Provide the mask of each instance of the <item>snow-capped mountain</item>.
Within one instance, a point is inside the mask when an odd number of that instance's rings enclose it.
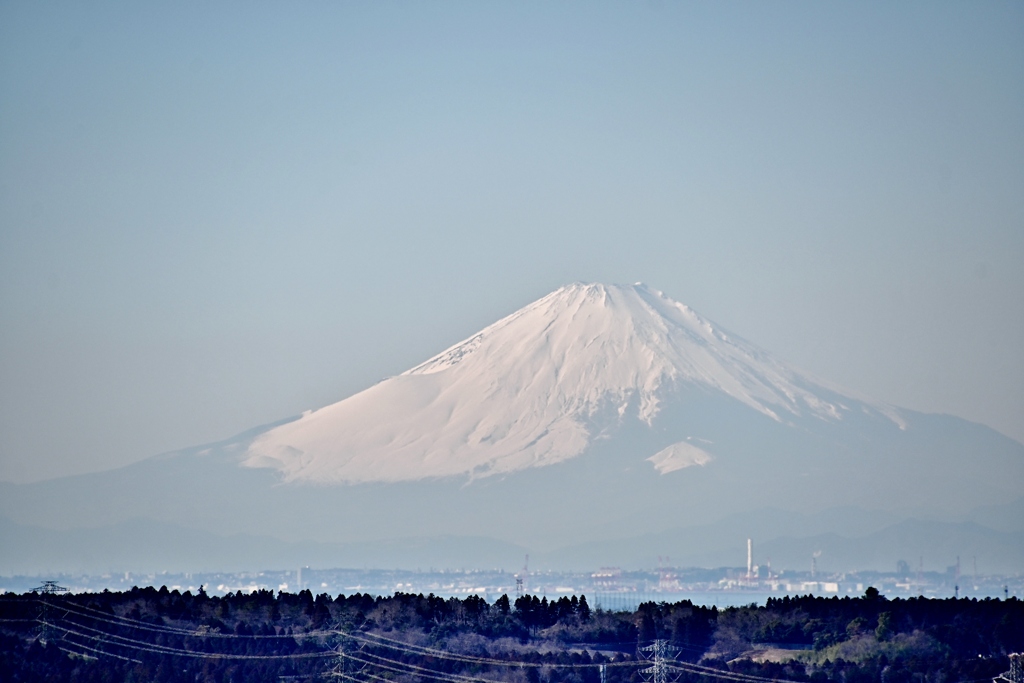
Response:
[[[248,466],[277,468],[287,480],[326,483],[391,482],[455,476],[480,477],[551,465],[581,455],[594,440],[609,436],[626,421],[638,421],[652,428],[659,420],[663,404],[687,384],[722,394],[779,423],[804,416],[838,422],[848,408],[814,392],[813,383],[747,342],[726,332],[684,305],[640,283],[630,286],[576,283],[560,289],[510,315],[416,367],[345,400],[306,414],[257,438],[249,449]],[[708,449],[683,441],[649,454],[652,467],[663,473],[709,462],[714,456]],[[872,407],[902,426],[896,410],[880,405]]]
[[[1019,510],[1024,474],[1024,446],[988,428],[951,416],[922,414],[859,397],[797,371],[661,293],[642,285],[572,284],[534,302],[414,368],[337,403],[214,444],[158,456],[116,470],[19,486],[0,482],[0,537],[22,538],[4,549],[11,558],[43,529],[108,528],[113,539],[141,519],[224,535],[339,544],[335,563],[361,566],[371,557],[395,557],[396,548],[463,547],[469,559],[481,547],[526,549],[572,567],[573,562],[652,565],[657,554],[667,554],[684,563],[709,561],[709,536],[680,531],[733,520],[716,547],[742,549],[751,528],[762,538],[821,536],[865,537],[882,529],[871,520],[970,521],[973,508]],[[976,525],[961,530],[978,542],[962,552],[1011,566],[991,534]],[[934,546],[937,562],[953,562],[947,546],[933,540],[909,539],[903,560]],[[437,560],[410,549],[404,567]],[[1024,533],[1019,523],[1001,532]],[[255,558],[264,542],[252,540]]]

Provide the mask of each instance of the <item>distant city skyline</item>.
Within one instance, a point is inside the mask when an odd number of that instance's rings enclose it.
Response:
[[[813,375],[884,402],[919,411],[949,413],[982,423],[1024,443],[1024,5],[1017,3],[516,3],[219,5],[7,3],[0,8],[0,404],[0,480],[24,482],[115,467],[167,451],[211,441],[339,400],[416,364],[552,290],[571,282],[646,283]]]

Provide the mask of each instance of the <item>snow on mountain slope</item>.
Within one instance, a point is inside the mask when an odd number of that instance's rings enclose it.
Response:
[[[475,478],[553,464],[580,455],[593,440],[627,419],[653,425],[661,403],[683,384],[690,383],[724,394],[779,422],[803,415],[827,421],[841,420],[843,408],[819,397],[805,387],[817,386],[754,346],[724,332],[687,307],[641,284],[622,286],[577,283],[562,288],[503,319],[409,371],[261,435],[251,444],[245,465],[280,469],[286,480],[325,483],[393,482],[456,476]],[[685,442],[652,455],[651,462],[661,474],[711,461],[713,455]],[[594,419],[610,412],[612,419],[596,424]],[[877,405],[878,409],[896,419],[891,409]]]

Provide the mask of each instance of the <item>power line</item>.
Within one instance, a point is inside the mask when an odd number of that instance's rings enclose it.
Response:
[[[291,636],[283,635],[265,637],[290,638],[300,638],[332,636],[341,636],[378,647],[382,647],[420,656],[432,656],[443,660],[508,667],[529,667],[580,668],[598,666],[598,664],[573,664],[520,662],[460,655],[430,648],[415,646],[374,634],[367,634],[392,644],[377,642],[372,639],[338,630],[329,630]],[[48,626],[76,636],[96,640],[110,639],[115,641],[111,645],[171,655],[228,659],[277,659],[323,657],[333,656],[329,652],[286,655],[235,655],[220,653],[205,653],[149,643],[72,621],[68,622],[75,627],[98,635],[90,635],[48,622],[43,622]],[[70,614],[119,627],[136,629],[191,638],[249,638],[254,636],[239,634],[205,633],[165,626],[155,626],[124,617],[119,617],[81,606],[80,610],[64,605],[65,619]],[[371,653],[363,654],[385,661],[407,666],[412,666]],[[615,666],[635,666],[635,663],[611,663]],[[458,675],[436,672],[442,675],[459,677]],[[86,610],[100,616],[86,614],[82,610]]]
[[[107,643],[113,646],[160,654],[198,658],[240,660],[271,660],[324,658],[334,656],[333,652],[327,651],[281,655],[241,655],[222,653],[209,653],[170,647],[133,639],[74,624],[80,628],[102,634],[100,635],[91,635],[83,633],[55,624],[46,624],[50,627],[75,636],[101,642]],[[104,638],[119,640],[125,642],[112,642]]]
[[[345,655],[348,659],[365,664],[397,673],[420,676],[447,683],[494,683],[494,680],[464,676],[456,674],[448,674],[377,656],[376,658],[397,665],[397,667],[372,661],[368,661],[351,655]],[[371,656],[367,653],[362,653]]]
[[[571,664],[513,661],[467,655],[415,645],[374,633],[358,634],[340,630],[322,630],[296,634],[241,634],[206,632],[184,629],[163,625],[154,625],[125,617],[110,614],[82,605],[60,605],[59,609],[81,617],[118,626],[194,638],[244,639],[302,639],[335,636],[343,636],[370,645],[398,650],[406,653],[468,663],[481,664],[494,666],[539,668],[543,667],[560,668],[585,668],[600,666],[600,663],[582,664]],[[611,662],[606,664],[614,667],[637,666],[637,662]],[[86,610],[97,615],[85,614]]]
[[[327,675],[338,677],[354,683],[365,683],[356,678],[340,672],[329,672]],[[386,678],[365,672],[361,672],[361,675],[385,683],[394,683],[391,679]]]
[[[135,663],[143,663],[139,660],[107,652],[81,644],[75,643],[74,647],[85,649],[103,655]],[[60,650],[71,654],[82,656],[88,656],[73,650],[68,649],[64,647],[59,647]]]
[[[222,638],[279,639],[289,639],[331,636],[339,631],[312,631],[299,634],[240,634],[198,631],[178,628],[164,625],[155,625],[121,616],[109,614],[86,606],[51,605],[51,607],[73,613],[83,617],[130,628],[195,637]],[[93,616],[89,614],[84,614],[83,611],[92,612],[100,616]]]
[[[354,634],[346,633],[348,637],[382,647],[390,647],[373,640],[383,641],[394,644],[389,648],[412,654],[417,654],[470,663],[485,664],[495,666],[571,668],[587,668],[601,665],[601,663],[579,664],[546,663],[532,662],[521,662],[459,654],[411,644],[377,634],[366,633],[361,637]],[[637,662],[610,662],[608,666],[636,666]]]
[[[596,667],[637,667],[641,662],[579,663],[575,664],[513,661],[459,654],[413,644],[373,633],[358,634],[339,630],[324,630],[295,634],[235,634],[197,631],[162,625],[158,626],[125,617],[110,614],[82,605],[59,605],[68,614],[120,627],[200,639],[213,638],[241,639],[268,638],[300,640],[315,637],[341,636],[375,647],[381,647],[411,655],[432,657],[445,661],[511,668],[541,668],[576,669]],[[268,660],[324,658],[338,655],[334,652],[295,653],[284,655],[245,655],[197,651],[149,643],[71,621],[70,625],[100,635],[91,635],[44,621],[44,625],[78,637],[107,643],[112,646],[159,654],[197,658],[243,660],[249,659]],[[655,665],[644,672],[655,675],[651,683],[663,683],[668,667],[703,676],[746,683],[798,683],[792,681],[754,676],[692,664],[664,660],[675,654],[673,646],[665,645],[666,651],[654,657]],[[362,651],[369,660],[349,655],[342,655],[353,661],[399,673],[429,676],[448,683],[476,683],[487,680],[433,670],[388,658],[378,654]],[[73,645],[116,657],[120,655],[89,647],[81,642]]]
[[[737,681],[742,681],[750,683],[801,683],[786,679],[761,677],[737,672],[725,671],[696,664],[674,661],[669,666],[676,668],[692,673]]]

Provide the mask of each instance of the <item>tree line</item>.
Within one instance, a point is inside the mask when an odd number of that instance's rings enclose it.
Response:
[[[1008,669],[1007,654],[1024,650],[1024,603],[1016,599],[998,600],[912,598],[889,600],[871,588],[860,598],[785,597],[769,599],[766,604],[718,610],[689,602],[646,602],[633,611],[609,611],[590,605],[585,597],[502,596],[492,602],[475,595],[463,599],[405,593],[389,596],[292,593],[263,590],[219,596],[149,587],[122,592],[52,595],[6,593],[0,597],[0,683],[28,681],[209,681],[213,682],[346,679],[469,683],[462,679],[554,683],[613,683],[644,680],[641,645],[662,642],[680,681],[691,683],[735,679],[851,683],[945,683],[986,679]]]

